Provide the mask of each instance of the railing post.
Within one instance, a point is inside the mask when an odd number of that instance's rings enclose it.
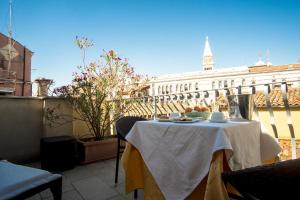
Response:
[[[242,86],[238,86],[237,90],[238,88],[238,94],[242,94]]]
[[[271,91],[270,86],[269,84],[265,84],[266,87],[265,88],[264,92],[266,103],[267,108],[270,116],[270,123],[272,127],[275,138],[277,141],[278,143],[278,135],[277,128],[275,123],[275,119],[272,107],[269,96],[269,94]]]
[[[208,108],[209,104],[208,104],[206,99],[209,98],[209,94],[208,91],[207,91],[202,92],[204,93],[203,97],[202,101],[203,100],[204,103]]]
[[[255,102],[253,102],[253,110],[255,114],[257,121],[260,121],[259,113],[256,105]],[[250,86],[251,90],[251,94],[254,95],[256,94],[256,89],[254,85]],[[254,99],[252,100],[254,101]]]
[[[287,94],[288,90],[287,83],[285,82],[284,81],[281,85],[281,89],[283,101],[285,107],[287,119],[287,121],[290,133],[291,139],[292,157],[292,159],[296,159],[297,155],[296,154],[296,146],[295,135],[292,120],[290,108],[289,106]]]
[[[220,111],[220,107],[217,103],[217,99],[219,96],[219,90],[216,89],[215,91],[215,95],[214,106],[214,111]],[[217,110],[215,110],[216,108],[216,104],[217,106]]]
[[[153,96],[153,110],[154,114],[153,115],[153,119],[156,120],[157,118],[157,100],[156,96]]]

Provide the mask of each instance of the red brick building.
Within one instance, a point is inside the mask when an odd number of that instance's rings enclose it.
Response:
[[[28,96],[32,96],[31,68],[31,59],[33,52],[28,49],[24,46],[18,42],[12,39],[11,44],[12,44],[10,49],[11,65],[9,69],[9,39],[5,34],[0,33],[0,95]]]

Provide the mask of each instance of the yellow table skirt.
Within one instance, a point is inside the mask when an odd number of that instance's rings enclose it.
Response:
[[[125,174],[125,189],[126,193],[131,192],[136,189],[144,189],[144,195],[145,199],[150,200],[160,200],[165,199],[154,179],[144,162],[139,152],[135,147],[128,143],[127,142],[125,150],[122,156],[122,164],[124,168]],[[206,200],[229,200],[228,194],[224,184],[221,178],[221,175],[224,170],[230,170],[227,166],[227,162],[224,162],[223,155],[224,157],[224,151],[222,150],[214,153],[209,172],[208,174],[189,196],[186,199],[190,200],[196,199],[199,200],[205,199]]]

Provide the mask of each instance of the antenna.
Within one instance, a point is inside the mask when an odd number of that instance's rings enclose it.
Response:
[[[269,49],[267,49],[266,54],[266,61],[269,62],[270,60],[270,53]]]
[[[259,61],[263,60],[262,59],[262,53],[260,51],[258,54]]]
[[[270,53],[269,49],[267,49],[266,54],[266,64],[267,66],[271,66],[272,64],[270,61]]]
[[[8,53],[9,57],[8,64],[8,71],[10,71],[11,65],[11,55],[12,39],[12,0],[9,0],[9,24],[8,28],[9,40],[9,49]]]

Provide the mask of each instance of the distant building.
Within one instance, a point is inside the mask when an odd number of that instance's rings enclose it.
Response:
[[[31,59],[33,52],[28,49],[24,46],[18,42],[12,39],[11,46],[9,44],[9,38],[0,32],[0,95],[28,96],[32,96],[31,68]],[[9,69],[9,57],[11,58],[11,64]],[[9,56],[9,51],[11,52]]]
[[[202,71],[187,72],[183,73],[162,75],[151,80],[150,85],[151,87],[149,91],[151,95],[161,95],[178,94],[187,92],[204,91],[208,90],[210,98],[214,96],[214,90],[220,90],[232,87],[236,87],[246,85],[263,84],[256,89],[264,89],[264,84],[271,83],[269,84],[285,81],[300,81],[300,63],[294,64],[279,65],[277,66],[273,65],[268,59],[266,63],[260,60],[252,66],[247,66],[218,69],[214,69],[213,55],[209,43],[208,38],[206,38],[204,50],[203,54]]]

